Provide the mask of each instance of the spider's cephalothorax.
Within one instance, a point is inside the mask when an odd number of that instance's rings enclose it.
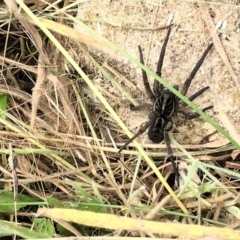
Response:
[[[153,92],[151,89],[148,80],[146,72],[142,70],[143,81],[145,89],[147,95],[150,99],[153,105],[152,107],[152,111],[149,115],[149,121],[130,139],[120,148],[119,153],[131,142],[140,135],[148,129],[148,135],[150,140],[155,143],[159,143],[164,140],[167,146],[168,158],[172,161],[175,174],[178,175],[177,168],[174,162],[172,151],[169,140],[168,132],[172,129],[173,125],[172,118],[174,116],[178,113],[179,107],[179,103],[180,99],[174,94],[166,88],[155,79],[153,86]],[[211,42],[208,46],[188,77],[185,81],[182,88],[181,93],[182,95],[186,95],[189,87],[198,70],[201,66],[206,56],[212,47],[213,45]],[[156,74],[161,77],[161,73],[165,52],[166,46],[168,42],[171,31],[171,27],[169,27],[167,34],[162,47],[158,63]],[[210,87],[206,87],[187,98],[192,101],[200,95]],[[191,119],[195,118],[199,116],[196,112],[191,114],[185,114],[185,119]],[[143,107],[139,106],[130,106],[130,110],[140,110],[146,107],[146,103]],[[140,62],[144,64],[143,56],[141,47],[138,45],[140,56]],[[203,109],[202,111],[205,111],[213,107],[210,106]],[[178,91],[178,85],[172,86]]]
[[[171,91],[164,87],[160,94],[156,97],[156,99],[153,104],[153,111],[155,111],[159,112],[164,119],[167,118],[171,118],[178,110],[178,99]],[[178,86],[176,85],[173,87],[177,90],[178,90]]]

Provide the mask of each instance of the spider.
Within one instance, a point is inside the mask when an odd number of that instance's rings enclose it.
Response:
[[[178,180],[178,169],[175,163],[170,143],[168,132],[172,129],[173,125],[172,117],[177,115],[179,111],[179,107],[180,99],[174,94],[166,88],[155,79],[153,85],[153,91],[151,90],[149,82],[147,76],[146,72],[142,69],[142,74],[143,82],[147,96],[149,97],[152,103],[152,110],[149,116],[149,121],[143,125],[135,135],[131,138],[122,146],[118,152],[119,153],[130,143],[136,138],[143,133],[148,129],[148,136],[151,141],[155,143],[159,143],[164,140],[166,144],[167,148],[168,158],[172,163],[174,172]],[[193,79],[213,45],[211,42],[208,46],[188,77],[185,81],[181,90],[181,94],[185,96]],[[166,48],[169,38],[171,31],[171,27],[170,25],[160,53],[156,74],[161,77],[162,75],[162,67]],[[208,86],[201,89],[188,98],[191,102],[195,99],[208,89]],[[136,106],[130,105],[131,111],[142,110],[150,106],[147,104],[140,106]],[[180,112],[184,114],[186,120],[193,119],[199,117],[199,114],[197,113],[186,114],[180,111]],[[138,46],[140,57],[140,62],[144,64],[143,56],[141,47]],[[212,108],[214,106],[210,106],[203,109],[204,113],[207,110]],[[172,86],[178,91],[178,85]]]

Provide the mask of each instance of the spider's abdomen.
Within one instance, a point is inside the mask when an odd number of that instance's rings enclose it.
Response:
[[[172,117],[168,118],[166,118],[162,117],[160,113],[156,111],[154,111],[149,114],[149,119],[155,119],[153,123],[153,124],[150,125],[148,129],[148,136],[151,141],[155,143],[159,143],[163,141],[164,139],[164,131],[169,131],[171,130],[173,126]]]
[[[153,125],[148,128],[148,136],[150,140],[154,143],[159,143],[163,141],[164,139],[164,133],[162,129],[162,120],[158,121],[157,119],[156,124]]]

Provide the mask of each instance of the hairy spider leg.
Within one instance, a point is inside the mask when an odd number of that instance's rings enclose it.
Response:
[[[183,112],[185,111],[179,110],[178,113],[180,113],[184,115],[186,121],[187,120],[191,120],[195,118],[197,118],[201,115],[200,114],[196,113],[190,113],[190,114]],[[209,106],[207,107],[202,109],[202,112],[206,112],[208,110],[213,108],[213,106]]]
[[[206,49],[201,57],[197,63],[187,79],[185,81],[183,87],[181,91],[181,94],[185,96],[188,90],[191,83],[197,72],[201,66],[205,58],[212,47],[213,45],[213,43],[212,43],[208,45],[207,49]]]
[[[142,76],[145,89],[147,95],[151,100],[153,102],[155,101],[155,97],[150,87],[150,86],[146,72],[142,69]],[[142,50],[140,45],[138,45],[139,53],[140,57],[140,61],[144,66],[143,53],[142,55]]]
[[[192,101],[196,99],[196,98],[202,94],[208,89],[209,89],[209,86],[207,86],[203,88],[198,91],[189,97],[187,98],[191,101]]]
[[[180,185],[179,180],[179,173],[178,166],[175,161],[175,156],[174,158],[173,152],[171,147],[170,142],[168,131],[169,130],[164,130],[164,140],[167,147],[167,153],[168,155],[166,160],[170,160],[173,167],[173,169],[176,179],[177,187],[181,186]]]
[[[171,26],[170,26],[167,33],[166,37],[162,46],[162,47],[159,58],[157,68],[156,74],[160,77],[162,76],[162,68],[165,54],[166,48],[169,38],[171,31]],[[153,91],[155,95],[159,95],[161,92],[163,88],[163,85],[159,83],[159,81],[155,79],[154,80],[153,87]]]
[[[150,140],[154,142],[154,143],[158,143],[164,140],[167,148],[167,161],[168,159],[170,160],[173,167],[173,170],[175,174],[177,182],[177,187],[179,187],[179,173],[177,164],[175,162],[175,158],[173,154],[172,148],[171,148],[169,136],[168,132],[172,129],[173,125],[172,118],[167,119],[167,122],[155,112],[153,112],[153,117],[155,120],[154,125],[156,125],[155,127],[160,127],[159,128],[160,132],[159,130],[158,135],[154,135],[150,134],[149,135]],[[152,131],[150,128],[154,127],[153,125],[152,123],[149,127],[149,128],[150,132],[154,132],[156,131]]]
[[[136,138],[142,134],[147,130],[149,126],[153,124],[154,121],[156,121],[156,118],[154,117],[151,119],[146,123],[145,124],[144,126],[140,128],[136,134],[131,138],[119,149],[118,154],[120,154],[123,149],[127,147],[127,145],[128,145]]]
[[[136,106],[135,106],[132,104],[130,104],[130,110],[133,111],[147,111],[151,110],[152,105],[147,103],[144,103],[144,104]]]
[[[202,94],[208,89],[209,89],[209,86],[205,87],[201,89],[189,97],[187,98],[191,101],[195,100],[196,98]],[[181,111],[181,113],[183,113],[185,117],[186,120],[190,120],[198,117],[201,116],[197,113],[186,114]],[[209,106],[207,107],[201,110],[204,112],[208,110],[213,108],[213,106]],[[185,103],[182,104],[186,105]]]
[[[185,115],[185,119],[187,120],[191,120],[195,118],[197,118],[201,115],[197,113],[191,113],[193,114],[189,114]],[[213,106],[209,106],[207,107],[202,109],[203,113],[204,112],[208,110],[213,108]]]

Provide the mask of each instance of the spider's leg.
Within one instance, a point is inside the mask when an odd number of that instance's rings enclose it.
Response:
[[[151,124],[155,121],[154,117],[153,119],[150,119],[147,123],[146,122],[144,126],[140,128],[136,134],[131,138],[119,149],[118,154],[121,153],[122,150],[127,147],[128,143],[129,144],[136,138],[146,131]]]
[[[183,95],[187,95],[186,94],[191,83],[191,82],[195,76],[197,72],[201,66],[205,58],[212,47],[213,45],[213,43],[212,43],[208,45],[207,49],[206,49],[201,57],[190,74],[189,76],[184,83],[183,87],[181,91],[182,96]]]
[[[151,110],[152,105],[150,104],[144,103],[146,104],[144,104],[137,106],[132,105],[134,104],[130,104],[130,110],[133,111],[147,111]]]
[[[142,69],[142,76],[145,89],[147,95],[151,100],[153,103],[155,99],[155,97],[150,87],[150,86],[147,76],[146,72]],[[138,47],[140,56],[140,61],[144,66],[144,63],[142,51],[140,44]]]
[[[197,118],[201,115],[197,113],[191,113],[193,114],[189,114],[185,115],[185,119],[188,120],[195,119],[193,118]],[[213,108],[213,106],[209,106],[203,109],[201,110],[204,112],[208,110]]]
[[[191,102],[192,101],[202,94],[204,93],[202,92],[204,92],[210,87],[208,86],[206,87],[205,87],[201,89],[192,95],[188,98]]]
[[[194,100],[209,88],[209,86],[205,87],[201,89],[189,97],[188,96],[188,100],[193,101]],[[181,102],[181,106],[186,106],[187,104],[185,102]]]
[[[167,147],[167,151],[168,157],[167,155],[167,160],[169,159],[171,161],[175,175],[177,186],[178,187],[180,186],[179,179],[179,173],[178,166],[175,162],[175,156],[174,158],[173,153],[170,143],[169,135],[167,130],[164,130],[164,139]]]
[[[166,46],[168,42],[171,31],[171,26],[170,26],[167,33],[166,37],[162,46],[162,47],[159,58],[157,68],[156,74],[161,77],[162,73],[161,74],[163,62],[165,54]],[[163,85],[159,83],[159,81],[155,79],[154,78],[153,91],[156,94],[154,95],[159,95],[162,89],[163,89]]]

